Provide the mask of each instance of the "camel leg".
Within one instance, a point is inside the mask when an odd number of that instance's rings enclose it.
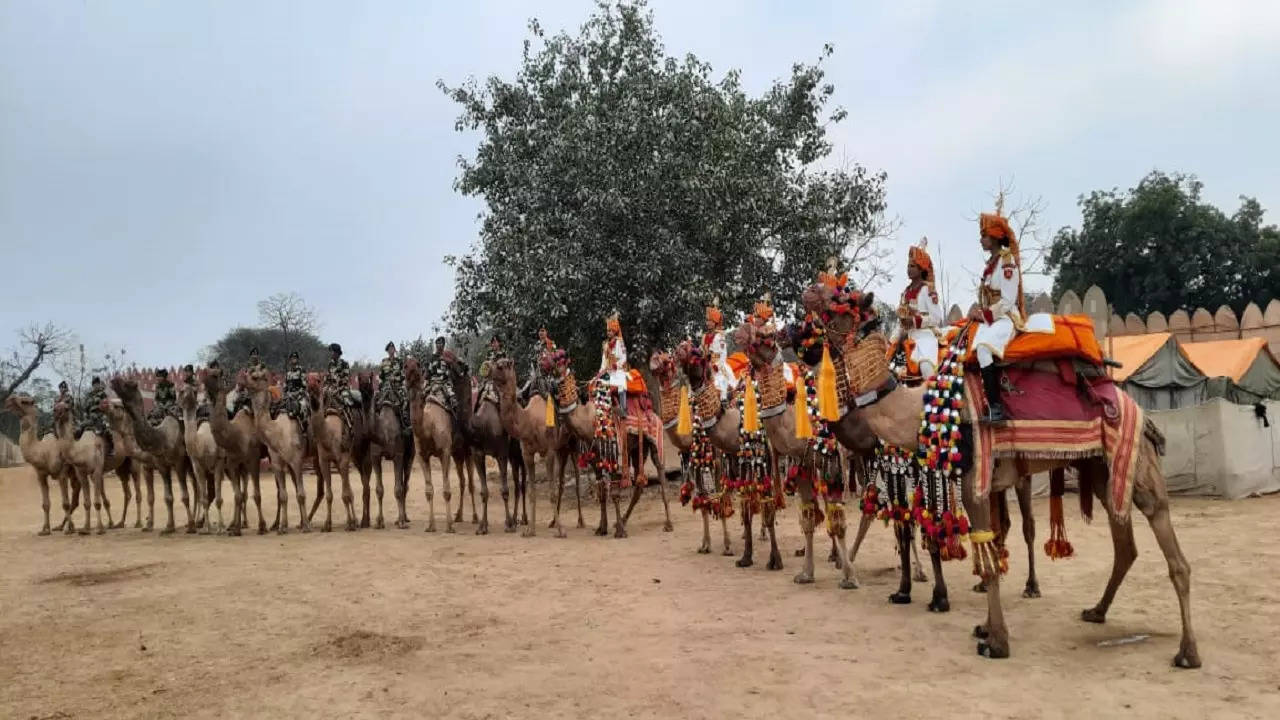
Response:
[[[50,517],[50,498],[48,477],[48,473],[43,471],[37,470],[37,480],[40,487],[42,499],[43,523],[38,535],[41,536],[47,536],[51,534]]]
[[[532,511],[530,514],[530,520],[522,534],[523,537],[530,538],[536,536],[536,512],[537,502],[535,493],[532,503]],[[535,455],[529,449],[522,449],[526,472],[534,466]],[[546,458],[548,462],[547,473],[548,480],[552,479],[551,472],[550,461],[553,456],[552,452],[548,452]],[[527,495],[527,486],[528,482],[526,479],[526,497]]]
[[[57,476],[58,481],[62,506],[64,514],[59,530],[64,532],[72,522],[72,513],[74,506],[68,497],[69,486],[71,470],[65,470]]]
[[[504,507],[504,532],[513,532],[516,528],[516,523],[515,516],[510,504],[510,492],[508,472],[509,464],[502,457],[498,458],[500,473],[500,492]],[[479,463],[484,463],[484,456],[480,455],[475,461]]]
[[[898,590],[889,596],[889,601],[893,604],[910,604],[911,600],[912,581],[911,566],[911,548],[914,538],[914,525],[910,523],[904,523],[899,526],[895,524],[895,539],[899,553],[900,569],[900,585]]]
[[[322,529],[323,533],[331,531],[332,519],[332,471],[330,467],[328,458],[320,456],[316,464],[316,496],[311,508],[305,516],[309,522],[313,522],[316,513],[322,501],[328,501],[328,517]]]
[[[842,589],[857,589],[859,585],[853,570],[853,563],[846,560],[848,553],[846,546],[846,525],[842,515],[838,525],[832,522],[831,537],[837,548],[837,558],[839,559],[842,572],[842,578],[838,585]],[[828,518],[832,512],[831,504],[827,504]]]
[[[191,499],[188,488],[187,475],[184,468],[180,467],[177,472],[181,498],[187,517],[186,533],[193,534],[196,532],[196,518],[192,508]],[[199,491],[197,478],[193,476],[192,481],[193,488],[198,495]]]
[[[1187,669],[1199,668],[1201,664],[1196,640],[1191,626],[1190,597],[1190,567],[1181,550],[1171,523],[1167,496],[1162,492],[1158,494],[1140,488],[1135,490],[1133,503],[1146,515],[1167,562],[1171,581],[1177,594],[1180,607],[1182,634],[1179,651],[1172,662],[1175,667]]]
[[[478,518],[476,535],[484,535],[489,533],[489,518],[488,505],[489,499],[488,476],[484,461],[484,456],[480,454],[480,459],[475,468],[475,472],[480,476],[481,490],[481,514]],[[501,475],[505,477],[507,463],[505,458],[498,457],[497,461]]]
[[[736,566],[742,568],[752,567],[753,563],[753,547],[754,535],[752,529],[752,514],[749,499],[745,494],[741,496],[740,510],[742,517],[744,545],[744,552],[741,558],[736,562]],[[728,540],[726,535],[726,546]]]
[[[143,528],[144,533],[152,530],[154,526],[154,505],[155,499],[154,484],[155,476],[154,469],[148,466],[143,471],[146,486],[147,502],[148,508],[147,519]]]
[[[213,473],[214,490],[213,495],[213,501],[217,514],[217,518],[218,524],[216,533],[220,535],[225,534],[227,529],[224,521],[223,510],[222,488],[225,471],[224,460],[220,459],[216,461]],[[206,508],[206,519],[209,515],[208,510]],[[207,518],[205,523],[208,524]]]
[[[119,520],[111,526],[114,529],[124,528],[126,522],[128,509],[133,498],[129,482],[130,477],[126,466],[122,466],[116,473],[121,482],[124,499],[122,507],[122,513]]]
[[[357,470],[360,475],[362,488],[362,510],[360,516],[359,527],[363,529],[371,528],[371,496],[372,464],[367,457],[357,460]]]
[[[276,477],[277,489],[277,511],[276,516],[275,529],[278,534],[285,534],[289,531],[288,512],[288,487],[285,474],[286,472],[285,468],[282,464],[280,467],[275,469],[274,473]]]
[[[401,462],[402,470],[399,476],[394,479],[396,483],[393,491],[398,507],[398,515],[395,525],[398,529],[408,529],[409,523],[406,512],[406,505],[409,482],[407,477],[411,471],[413,460],[412,456],[408,458],[407,464],[403,461]]]
[[[770,554],[766,569],[772,571],[781,570],[783,566],[781,555],[777,542],[776,529],[776,510],[769,508],[764,511],[762,517],[762,524],[764,525],[770,545]]]
[[[1004,620],[1000,597],[999,568],[989,577],[983,577],[982,581],[988,602],[988,615],[985,623],[974,628],[973,635],[979,639],[977,646],[978,654],[991,659],[1001,659],[1009,657],[1008,630]],[[979,499],[974,498],[973,493],[974,472],[970,470],[966,475],[962,483],[962,500],[970,519],[971,533],[989,531],[992,523],[992,503],[989,498]],[[993,488],[992,493],[1001,492]]]
[[[617,525],[615,531],[615,537],[622,538],[628,537],[626,526],[629,516],[640,498],[643,491],[637,480],[633,482],[633,490],[631,499],[625,512],[620,516],[616,515],[618,507],[617,497],[615,495],[615,513],[617,520]]]
[[[450,520],[446,517],[446,532],[453,532],[452,524],[463,522],[463,509],[467,496],[466,477],[456,456],[453,460],[453,464],[457,469],[459,492],[459,503],[456,514]],[[449,500],[450,494],[448,476],[447,471],[444,476],[444,485],[446,492],[446,514],[448,514]]]
[[[923,567],[919,555],[919,545],[913,542],[911,546],[912,554],[912,578],[914,582],[923,583],[929,581],[924,572]]]
[[[429,520],[427,526],[424,531],[429,533],[436,531],[434,507],[434,491],[430,463],[430,455],[421,455],[424,471],[425,491],[425,497],[428,503]],[[445,479],[447,484],[447,476]]]
[[[798,490],[801,497],[800,526],[804,536],[804,560],[801,572],[794,577],[794,582],[798,584],[810,584],[814,582],[814,533],[816,522],[816,506],[812,484],[806,479],[798,483]]]
[[[253,497],[259,518],[258,531],[259,536],[267,532],[267,526],[264,515],[262,511],[262,502],[260,486],[260,477],[261,473],[260,460],[253,460],[250,470],[253,487]],[[245,516],[247,522],[247,502],[243,499],[247,489],[247,484],[242,491],[242,504],[246,505],[242,510],[242,515]]]
[[[1030,478],[1025,477],[1020,480],[1015,489],[1018,504],[1022,520],[1022,530],[1028,554],[1028,562],[1029,574],[1023,594],[1023,598],[1040,598],[1041,594],[1036,574],[1035,553],[1035,522],[1032,504]],[[1059,473],[1065,473],[1061,468],[1052,472]]]
[[[451,512],[451,499],[452,495],[449,475],[451,467],[455,465],[451,453],[447,451],[442,453],[440,459],[442,470],[442,484],[444,499],[445,533],[455,533],[454,518]],[[463,473],[460,468],[454,468],[457,472],[460,487],[464,486]],[[460,511],[464,497],[459,497],[459,509]]]
[[[160,474],[164,489],[164,500],[166,505],[167,515],[167,523],[161,534],[167,535],[175,532],[176,528],[173,503],[174,498],[173,493],[173,479],[171,470],[167,469],[161,469]],[[183,490],[185,494],[185,484]]]
[[[487,475],[486,468],[482,465],[477,468],[470,463],[463,463],[467,471],[468,481],[468,487],[472,511],[472,523],[479,525],[481,519],[477,510],[475,478],[478,473],[481,478],[481,484],[483,488],[487,479]],[[486,501],[484,497],[480,497],[482,506]]]
[[[855,562],[859,551],[874,518],[874,516],[862,514],[857,532],[849,556],[850,563]]]
[[[663,532],[673,532],[674,528],[670,513],[669,502],[666,493],[666,478],[664,473],[660,473],[658,477],[658,485],[660,498],[664,508],[664,519]]]
[[[305,514],[306,504],[305,479],[301,457],[299,458],[296,463],[289,466],[289,471],[293,478],[297,496],[297,502],[299,510],[300,522],[299,530],[304,533],[311,532],[312,528],[309,517]]]
[[[346,531],[354,531],[358,529],[357,514],[354,503],[354,493],[350,480],[350,462],[343,461],[338,467],[342,482],[343,502],[347,518]],[[368,501],[366,494],[365,507],[367,513]],[[365,486],[366,492],[368,488],[367,482]]]
[[[244,475],[243,467],[229,467],[224,464],[224,474],[230,482],[233,495],[232,507],[233,515],[231,523],[227,528],[227,534],[233,536],[240,536],[247,523],[247,519],[244,513],[244,507],[242,503],[242,479]],[[221,483],[219,483],[218,494],[221,499]]]
[[[521,520],[521,525],[529,525],[529,513],[528,506],[529,502],[530,478],[531,467],[526,465],[520,474],[520,484]]]
[[[82,470],[78,470],[80,493],[82,497],[84,510],[84,524],[79,528],[78,533],[82,535],[88,535],[91,531],[92,526],[91,489],[92,478],[91,473]]]
[[[384,487],[382,469],[382,459],[380,455],[373,458],[371,469],[376,474],[376,497],[378,504],[377,518],[374,524],[374,529],[385,529],[385,521],[383,509],[384,493]],[[400,464],[398,459],[393,458],[393,484],[395,481],[395,477],[399,475],[401,471]]]
[[[568,537],[559,520],[563,497],[565,464],[566,456],[553,451],[550,455],[554,458],[555,473],[553,481],[555,485],[555,508],[552,519],[548,527],[556,530],[556,537],[563,538]]]
[[[604,476],[603,472],[598,469],[596,471],[596,481],[599,499],[601,516],[599,524],[594,534],[602,537],[608,535],[607,505],[609,493],[610,494],[608,481]]]
[[[950,608],[948,592],[943,573],[940,550],[932,546],[929,551],[934,578],[934,586],[932,598],[927,608],[930,612],[949,612]]]
[[[110,524],[109,500],[106,498],[104,490],[103,472],[100,466],[94,473],[94,491],[96,494],[94,501],[95,512],[97,517],[97,534],[101,535],[105,534],[106,528],[103,522],[103,512],[104,505],[107,509],[108,525]]]
[[[569,458],[573,465],[574,480],[575,486],[575,494],[577,509],[577,528],[581,529],[585,527],[582,511],[582,507],[580,479],[580,470],[575,455]]]

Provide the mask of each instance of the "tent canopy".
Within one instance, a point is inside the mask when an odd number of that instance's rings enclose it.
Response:
[[[1280,399],[1280,365],[1269,350],[1265,338],[1256,338],[1189,343],[1182,346],[1190,359],[1203,374],[1211,379],[1210,397],[1226,397],[1234,402],[1250,404],[1265,399]]]
[[[1108,353],[1123,366],[1112,370],[1112,376],[1145,410],[1172,409],[1197,405],[1207,398],[1205,377],[1190,360],[1175,337],[1169,333],[1152,333],[1143,335],[1115,337],[1107,340]]]

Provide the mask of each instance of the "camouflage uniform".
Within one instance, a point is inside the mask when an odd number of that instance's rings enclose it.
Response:
[[[307,427],[310,410],[310,402],[306,393],[306,370],[299,365],[290,365],[285,372],[284,381],[283,402],[286,413],[299,421],[304,431]]]
[[[454,392],[452,372],[449,363],[442,353],[437,353],[432,356],[431,361],[427,368],[426,378],[427,396],[438,395],[443,401],[450,412],[457,412],[457,399]]]
[[[73,396],[71,394],[68,389],[61,389],[55,401],[55,405],[60,403],[66,405],[72,414],[72,418],[78,418],[78,408]]]
[[[244,391],[237,391],[237,395],[229,414],[233,416],[242,408],[248,409],[252,412],[252,399],[249,393]],[[261,361],[257,355],[251,356],[244,369],[247,374],[252,375],[267,372],[267,368]]]
[[[355,407],[359,405],[359,401],[353,394],[350,387],[350,364],[340,357],[335,360],[330,360],[325,378],[324,385],[326,396],[326,404],[331,408],[339,410],[346,407]]]
[[[180,418],[177,402],[176,390],[174,384],[167,379],[160,379],[156,383],[153,400],[153,408],[148,414],[148,420],[153,424],[158,425],[166,415],[171,415],[176,418]]]
[[[540,340],[534,343],[531,354],[531,365],[529,373],[529,378],[521,389],[521,401],[527,402],[533,393],[548,397],[554,402],[558,394],[558,384],[556,378],[549,374],[544,374],[541,361],[544,354],[553,353],[558,349],[554,341],[549,339],[545,342]]]
[[[492,380],[492,375],[498,361],[508,358],[505,350],[500,346],[496,349],[490,347],[485,358],[480,367],[480,383],[473,408],[477,411],[481,403],[486,399],[496,403],[498,402],[497,392]]]
[[[388,356],[382,360],[379,372],[379,386],[378,401],[379,405],[384,403],[389,404],[396,408],[400,416],[402,427],[409,427],[409,412],[408,399],[402,361],[399,356],[393,357]]]
[[[84,399],[83,418],[80,425],[81,430],[90,430],[109,440],[110,436],[107,418],[101,407],[101,402],[107,399],[106,384],[99,384],[91,387]]]

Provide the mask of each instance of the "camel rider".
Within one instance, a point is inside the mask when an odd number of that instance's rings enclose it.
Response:
[[[176,390],[174,385],[169,379],[168,369],[161,368],[154,371],[155,385],[153,400],[153,408],[148,414],[148,421],[157,426],[164,419],[165,415],[171,415],[176,418],[180,416],[178,411]]]
[[[181,370],[181,374],[180,378],[183,388],[190,388],[199,398],[199,392],[196,375],[193,365],[187,364]],[[209,417],[210,406],[208,397],[198,403],[196,410],[196,415],[197,421],[207,421]]]
[[[982,276],[979,292],[979,305],[970,313],[970,319],[978,324],[973,339],[973,345],[980,367],[989,412],[980,420],[988,424],[999,424],[1008,420],[999,392],[999,373],[994,361],[1003,356],[1006,347],[1015,334],[1024,328],[1023,303],[1018,247],[1014,233],[1007,219],[998,210],[994,213],[980,214],[980,241],[984,250],[989,254]]]
[[[625,418],[627,414],[627,355],[625,343],[622,336],[619,313],[615,311],[606,321],[607,338],[602,345],[602,361],[598,376],[600,381],[612,387],[617,391],[619,402],[619,415]]]
[[[345,407],[359,407],[359,402],[352,392],[350,385],[350,365],[342,356],[342,348],[338,343],[333,343],[328,346],[331,356],[324,381],[324,388],[327,406],[339,411]]]
[[[379,373],[379,392],[380,402],[387,402],[391,404],[397,409],[402,427],[409,428],[409,409],[402,361],[397,355],[397,349],[394,341],[389,341],[384,349],[388,356],[381,361]]]
[[[108,396],[105,384],[99,377],[94,376],[91,381],[91,387],[84,399],[83,416],[81,430],[91,430],[103,438],[107,455],[111,454],[113,443],[106,416],[101,406]]]
[[[766,292],[759,301],[755,303],[752,314],[746,319],[754,326],[763,330],[767,328],[771,331],[777,333],[777,328],[773,322],[774,310],[771,300],[771,293]],[[795,379],[795,373],[791,364],[784,361],[782,353],[778,352],[774,356],[772,364],[776,366],[781,366],[785,383],[790,387],[794,387]]]
[[[938,348],[937,332],[944,320],[943,313],[934,284],[934,274],[931,259],[926,249],[927,239],[922,239],[919,245],[910,247],[907,270],[909,284],[903,293],[897,311],[899,326],[896,332],[895,344],[908,337],[913,343],[911,355],[908,359],[919,367],[920,375],[926,378],[935,374],[937,368]]]
[[[712,372],[712,378],[720,394],[722,401],[727,399],[736,385],[734,374],[727,361],[727,346],[724,333],[723,314],[716,299],[711,305],[706,307],[705,317],[706,329],[701,342],[701,348]]]
[[[286,412],[299,421],[305,431],[310,411],[310,402],[307,396],[306,385],[306,371],[300,363],[299,354],[295,351],[291,351],[287,359],[288,363],[284,377],[284,387],[283,398]]]
[[[446,339],[442,336],[435,340],[435,350],[426,371],[426,384],[428,397],[434,395],[443,402],[447,410],[456,415],[457,407],[457,400],[454,392],[452,371],[450,365],[450,360],[446,351]]]
[[[251,375],[264,373],[268,370],[260,358],[257,346],[250,348],[249,353],[248,360],[244,370],[247,375]],[[233,417],[241,408],[252,409],[252,406],[250,394],[243,389],[237,388],[236,400],[229,411]]]
[[[73,419],[77,417],[77,407],[74,398],[70,393],[67,381],[61,381],[58,386],[59,393],[55,401],[55,405],[59,403],[64,404],[72,414]]]
[[[528,379],[520,391],[521,402],[527,402],[531,395],[535,391],[539,394],[554,400],[557,393],[556,380],[554,376],[543,372],[543,360],[544,354],[549,359],[554,357],[558,348],[545,327],[541,327],[538,331],[538,338],[531,350],[531,367]]]
[[[480,383],[474,402],[473,412],[478,411],[481,404],[486,399],[490,400],[496,404],[498,399],[492,380],[492,374],[498,361],[508,358],[499,336],[495,335],[491,337],[485,359],[480,365]]]

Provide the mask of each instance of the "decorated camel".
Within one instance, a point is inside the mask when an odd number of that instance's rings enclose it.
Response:
[[[12,395],[6,398],[5,407],[20,418],[19,446],[24,460],[34,470],[41,492],[43,523],[38,535],[45,536],[51,534],[49,482],[50,478],[56,479],[59,485],[63,515],[59,530],[75,531],[72,519],[73,501],[68,499],[68,478],[73,476],[70,467],[64,464],[57,440],[53,434],[37,437],[38,411],[33,398],[23,395]],[[74,497],[78,501],[78,489]]]
[[[968,336],[962,331],[951,355],[941,363],[935,380],[917,389],[895,384],[886,359],[887,342],[870,321],[852,336],[846,366],[852,391],[860,398],[859,412],[882,441],[902,448],[920,444],[930,466],[954,471],[923,493],[934,544],[957,550],[967,530],[976,570],[987,586],[988,620],[976,628],[980,653],[989,658],[1008,658],[1010,646],[1000,595],[1000,577],[1007,567],[994,540],[990,497],[1027,482],[1027,475],[1073,467],[1079,474],[1081,510],[1089,518],[1095,498],[1102,503],[1109,517],[1115,555],[1111,577],[1098,604],[1081,615],[1086,622],[1104,622],[1113,598],[1137,554],[1130,515],[1131,504],[1146,515],[1167,562],[1181,611],[1182,637],[1173,665],[1189,669],[1201,666],[1190,617],[1190,571],[1170,521],[1168,492],[1159,459],[1164,440],[1136,403],[1101,372],[1101,358],[1087,318],[1054,317],[1053,350],[1019,355],[1017,336],[1005,351],[1000,395],[1012,420],[996,425],[973,422],[986,405],[978,373],[966,371]],[[1063,542],[1061,508],[1051,504],[1051,545]],[[1034,340],[1023,347],[1045,348],[1045,340]],[[922,431],[922,409],[929,427]]]
[[[360,384],[362,407],[345,410],[328,406],[328,399],[322,389],[319,374],[313,373],[306,378],[306,387],[312,409],[310,425],[316,451],[318,483],[316,500],[308,516],[309,521],[313,519],[322,498],[326,504],[326,517],[321,531],[328,532],[332,530],[332,502],[334,495],[332,484],[332,471],[336,469],[342,481],[342,499],[347,518],[346,531],[355,531],[358,527],[350,478],[351,465],[355,464],[363,482],[364,513],[367,521],[370,508],[369,481],[371,470],[367,424],[372,408],[372,386],[367,373],[361,377]]]
[[[166,414],[157,427],[149,422],[143,409],[142,396],[135,380],[120,377],[112,378],[111,387],[119,398],[136,447],[135,459],[142,463],[147,487],[148,517],[145,527],[152,528],[154,504],[154,474],[159,471],[164,485],[167,522],[162,533],[167,534],[175,531],[172,482],[176,473],[179,484],[182,502],[187,514],[186,532],[194,534],[197,530],[198,514],[203,504],[203,493],[199,482],[195,483],[196,506],[193,510],[187,484],[189,466],[181,423],[171,415]]]
[[[226,462],[226,452],[218,445],[208,421],[197,418],[198,401],[196,387],[184,383],[177,393],[178,404],[183,414],[183,434],[186,453],[191,462],[193,474],[193,483],[197,489],[196,496],[203,499],[204,532],[213,531],[209,520],[211,503],[217,507],[217,534],[223,534],[226,528],[222,511],[222,488]]]
[[[104,505],[107,513],[107,525],[111,525],[110,503],[104,492],[103,477],[105,472],[115,471],[120,478],[125,490],[125,512],[130,498],[129,479],[134,480],[133,496],[139,495],[137,470],[128,451],[126,439],[112,428],[113,453],[107,456],[105,440],[93,431],[86,430],[77,438],[71,408],[59,402],[54,409],[55,434],[65,470],[69,470],[79,481],[84,502],[85,518],[83,526],[79,528],[79,534],[88,534],[92,526],[90,508],[91,501],[97,517],[98,535],[106,531],[101,517]],[[123,512],[121,521],[112,527],[123,527],[125,521]],[[74,528],[68,522],[68,533]]]
[[[259,437],[251,410],[242,407],[233,418],[228,418],[225,411],[227,391],[221,382],[221,369],[214,368],[202,372],[201,380],[204,386],[206,397],[212,408],[208,424],[214,438],[225,457],[225,473],[231,477],[235,501],[232,523],[227,530],[228,534],[239,536],[248,523],[247,510],[247,499],[250,477],[253,484],[253,497],[259,517],[257,534],[266,534],[267,526],[262,511],[260,484],[261,461],[267,451]]]
[[[451,511],[452,494],[449,482],[449,471],[452,463],[463,485],[467,452],[462,430],[470,424],[472,393],[470,379],[452,353],[448,353],[447,360],[458,410],[456,418],[446,407],[443,400],[426,393],[422,371],[416,359],[411,357],[405,361],[405,378],[409,396],[411,421],[415,448],[423,467],[426,497],[428,504],[429,519],[425,531],[435,533],[434,492],[430,462],[433,457],[438,459],[442,472],[442,482],[445,504],[445,532],[454,533],[455,518]],[[408,519],[405,509],[407,485],[403,494],[397,496],[399,511],[397,527],[408,527]],[[482,479],[482,487],[487,487],[487,480]],[[481,492],[487,497],[487,489]]]
[[[658,470],[657,486],[664,509],[664,532],[673,531],[665,484],[660,447],[661,422],[653,411],[647,391],[628,393],[628,412],[624,419],[615,408],[617,397],[605,384],[595,381],[588,384],[585,401],[565,359],[557,369],[560,387],[555,423],[562,426],[555,465],[556,499],[556,514],[558,518],[563,490],[563,474],[573,446],[582,454],[583,463],[595,468],[601,515],[600,522],[595,532],[597,536],[608,536],[608,500],[612,498],[615,514],[614,538],[627,538],[626,525],[647,483],[644,473],[645,462],[650,461]],[[625,512],[621,508],[619,499],[624,477],[632,482],[631,498]]]
[[[312,531],[306,507],[306,493],[304,479],[304,460],[315,457],[314,445],[297,420],[282,412],[273,417],[271,412],[270,375],[266,372],[258,371],[246,373],[243,380],[246,391],[250,393],[253,420],[258,439],[267,447],[276,479],[277,491],[277,513],[274,528],[281,534],[288,532],[288,493],[285,474],[293,480],[300,517],[299,530],[304,533]]]

